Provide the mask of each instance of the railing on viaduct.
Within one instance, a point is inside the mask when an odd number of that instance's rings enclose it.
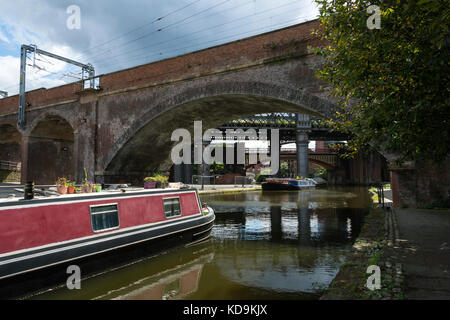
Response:
[[[0,160],[0,170],[13,171],[21,171],[21,163],[19,162],[15,162]]]

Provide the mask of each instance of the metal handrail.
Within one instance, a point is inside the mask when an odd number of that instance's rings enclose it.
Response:
[[[249,177],[245,176],[235,176],[234,179],[235,185],[239,185],[241,183],[237,183],[238,178],[243,180],[242,185],[242,187],[244,187],[247,181],[251,181],[251,179]]]
[[[330,154],[334,155],[338,153],[334,150],[330,148],[317,148],[315,149],[310,149],[308,150],[309,154]],[[286,148],[281,150],[283,151],[281,152],[288,153],[296,153],[296,149],[294,148]]]
[[[203,175],[193,175],[191,179],[192,184],[201,184],[203,183],[205,179],[203,178],[208,178],[209,183],[210,182],[213,181],[213,186],[215,183],[215,181],[216,175],[211,175],[207,176]],[[194,179],[197,178],[197,182],[201,180],[203,182],[201,183],[194,183]],[[212,178],[214,179],[209,179]]]
[[[378,204],[381,205],[382,208],[385,209],[384,190],[383,187],[383,183],[378,183],[374,186],[377,188]]]
[[[13,171],[20,171],[21,169],[21,164],[20,162],[16,162],[0,160],[0,169],[4,170]]]

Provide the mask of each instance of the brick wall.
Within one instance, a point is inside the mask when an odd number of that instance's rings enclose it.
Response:
[[[398,167],[391,171],[391,185],[393,192],[394,207],[398,208],[409,207],[432,207],[445,205],[445,203],[450,204],[450,156],[443,164],[434,164],[430,162],[426,162],[418,163],[410,167]]]

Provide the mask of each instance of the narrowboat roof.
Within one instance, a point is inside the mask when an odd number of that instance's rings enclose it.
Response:
[[[132,188],[125,188],[113,190],[106,190],[101,192],[74,194],[59,195],[43,196],[36,196],[31,200],[26,200],[22,197],[6,198],[0,198],[0,208],[8,206],[35,204],[53,202],[65,202],[80,201],[99,200],[111,198],[134,196],[143,196],[148,195],[180,192],[197,191],[193,188],[171,188],[157,189]]]

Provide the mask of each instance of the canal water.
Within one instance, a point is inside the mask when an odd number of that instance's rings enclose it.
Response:
[[[210,238],[207,242],[189,247],[177,248],[83,280],[80,290],[70,290],[63,286],[28,298],[38,299],[234,299],[318,299],[336,275],[361,228],[370,200],[366,188],[337,188],[284,192],[251,192],[238,194],[201,196],[202,200],[216,210],[216,221]]]

